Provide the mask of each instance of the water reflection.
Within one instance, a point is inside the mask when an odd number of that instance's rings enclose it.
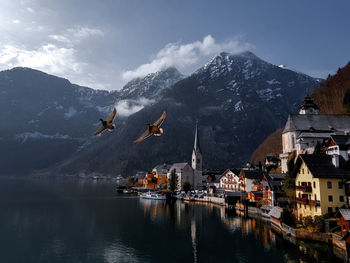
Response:
[[[54,262],[103,262],[112,263],[117,262],[262,262],[313,262],[317,261],[337,262],[327,246],[302,242],[293,244],[272,232],[268,224],[256,219],[246,219],[230,214],[222,207],[200,204],[187,204],[180,202],[169,202],[150,200],[141,200],[137,197],[117,196],[114,185],[107,183],[84,181],[0,181],[0,262]]]

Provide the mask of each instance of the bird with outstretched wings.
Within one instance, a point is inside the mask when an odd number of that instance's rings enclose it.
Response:
[[[164,111],[160,118],[156,121],[153,125],[147,124],[148,128],[138,139],[134,141],[134,143],[138,143],[146,139],[152,135],[152,134],[158,136],[162,135],[163,133],[163,129],[160,128],[160,127],[164,121],[164,120],[166,117],[166,112]]]
[[[102,119],[99,120],[102,122],[102,125],[99,130],[96,131],[95,135],[97,135],[104,131],[106,129],[113,130],[115,128],[115,124],[114,126],[113,121],[116,115],[116,110],[115,107],[113,111],[110,115],[106,121],[105,121]]]

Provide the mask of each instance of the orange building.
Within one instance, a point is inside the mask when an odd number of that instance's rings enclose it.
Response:
[[[164,164],[166,163],[159,165],[154,168],[153,169],[151,173],[146,173],[145,177],[143,180],[143,187],[147,189],[163,189],[167,187],[167,174],[171,166],[172,165]]]

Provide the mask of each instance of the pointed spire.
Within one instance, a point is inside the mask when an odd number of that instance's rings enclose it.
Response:
[[[195,136],[194,145],[194,149],[193,149],[196,153],[197,151],[201,152],[200,150],[200,146],[198,134],[198,119],[196,122]]]

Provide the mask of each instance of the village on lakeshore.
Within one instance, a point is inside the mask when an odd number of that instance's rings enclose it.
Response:
[[[345,251],[349,251],[350,245],[350,209],[349,205],[350,191],[350,117],[346,115],[325,115],[319,114],[319,108],[308,94],[300,106],[298,114],[291,114],[288,118],[282,133],[282,151],[279,156],[267,155],[264,162],[247,162],[244,167],[225,167],[221,170],[203,170],[203,158],[199,138],[198,121],[196,124],[191,163],[183,162],[168,164],[164,163],[156,166],[149,172],[145,173],[141,172],[130,178],[119,191],[126,193],[140,193],[142,198],[157,199],[176,198],[188,203],[194,202],[211,203],[224,206],[243,216],[258,217],[270,222],[273,229],[277,232],[298,238],[328,242]]]

